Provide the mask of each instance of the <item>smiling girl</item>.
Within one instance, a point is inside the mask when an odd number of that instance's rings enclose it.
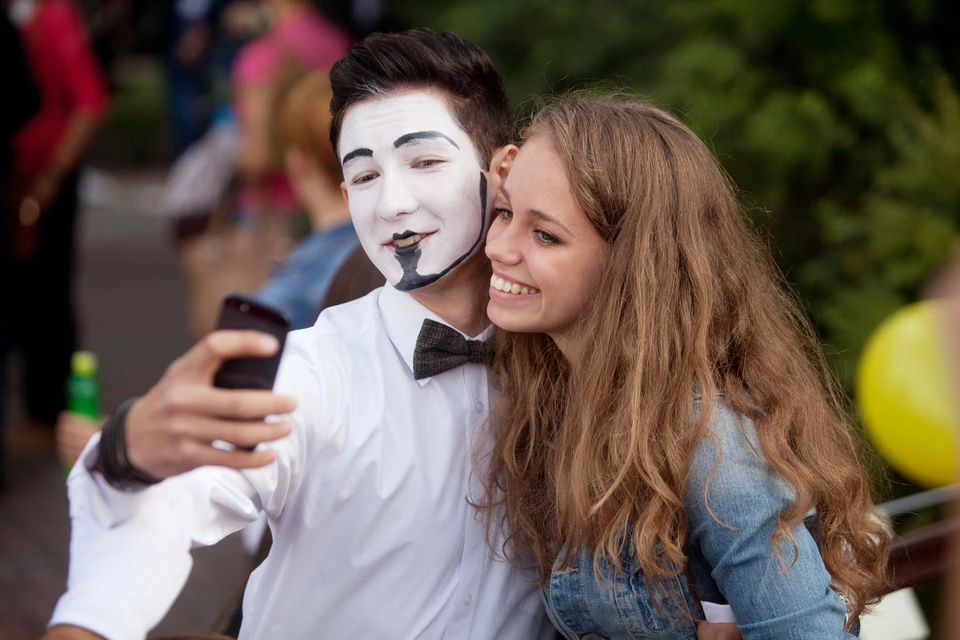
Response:
[[[486,505],[504,504],[505,510],[486,509],[491,533],[502,526],[507,536],[503,551],[517,564],[533,559],[550,617],[566,638],[695,638],[702,602],[729,603],[744,638],[846,638],[884,582],[888,539],[875,512],[853,433],[810,326],[784,288],[768,252],[741,218],[732,184],[705,145],[678,119],[637,99],[572,96],[539,111],[524,135],[525,142],[496,198],[486,250],[493,267],[488,315],[499,330],[497,366],[503,393],[490,418],[496,438],[486,479]]]

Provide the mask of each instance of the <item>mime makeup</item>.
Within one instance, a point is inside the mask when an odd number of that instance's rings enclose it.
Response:
[[[365,251],[389,282],[401,290],[410,291],[432,284],[450,272],[481,247],[487,220],[488,184],[477,152],[468,135],[461,129],[443,98],[433,93],[420,91],[400,94],[383,99],[369,99],[351,107],[344,118],[338,151],[342,154],[345,190],[354,224]]]
[[[398,289],[407,291],[420,288],[436,281],[451,271],[465,259],[476,251],[483,237],[484,222],[486,217],[487,185],[486,176],[481,172],[479,176],[480,184],[480,206],[478,211],[480,218],[480,232],[471,248],[438,274],[422,275],[418,270],[419,263],[422,253],[419,242],[406,246],[397,248],[395,252],[396,258],[404,272],[400,281],[395,285]],[[409,230],[402,234],[394,234],[394,241],[408,239],[416,235],[413,231]]]

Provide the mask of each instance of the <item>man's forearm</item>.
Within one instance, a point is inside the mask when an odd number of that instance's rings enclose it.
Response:
[[[71,625],[57,625],[47,630],[45,634],[41,637],[41,640],[105,640],[103,637],[85,629]]]

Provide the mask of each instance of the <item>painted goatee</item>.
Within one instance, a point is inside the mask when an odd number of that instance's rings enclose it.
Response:
[[[435,282],[455,268],[475,251],[484,237],[486,222],[487,180],[485,175],[481,172],[479,181],[480,209],[479,213],[481,220],[479,235],[470,249],[440,273],[423,275],[417,272],[418,265],[422,254],[419,243],[407,249],[397,249],[395,256],[403,271],[402,279],[396,284],[396,289],[403,291],[409,291],[421,288]]]

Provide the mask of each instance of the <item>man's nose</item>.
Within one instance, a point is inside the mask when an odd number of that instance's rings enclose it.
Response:
[[[417,199],[413,196],[400,176],[384,174],[381,178],[381,191],[376,214],[385,221],[393,221],[402,216],[414,213],[420,207]]]

